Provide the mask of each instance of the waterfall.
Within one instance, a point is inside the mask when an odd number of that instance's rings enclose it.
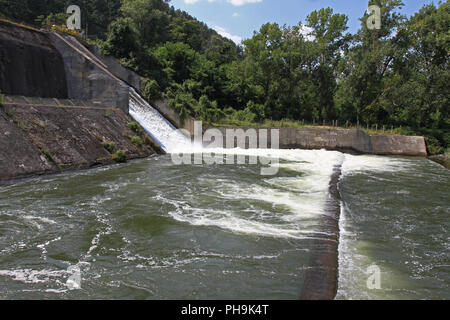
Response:
[[[176,128],[145,100],[132,88],[130,88],[129,113],[143,128],[163,149],[166,153],[173,153],[180,149],[184,149],[191,144],[191,140]]]

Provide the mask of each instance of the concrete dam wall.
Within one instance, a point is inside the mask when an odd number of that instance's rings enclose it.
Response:
[[[68,90],[64,65],[63,58],[55,48],[49,38],[43,33],[29,29],[21,28],[5,22],[0,21],[0,87],[1,93],[17,95],[47,97],[64,98],[68,98]]]
[[[259,130],[269,130],[268,139],[268,145],[271,145],[270,129],[279,129],[279,149],[323,149],[364,154],[387,155],[418,156],[427,157],[426,145],[424,137],[410,136],[382,135],[367,135],[363,130],[347,129],[297,128],[272,128],[226,127],[215,127],[221,131],[224,137],[224,145],[226,145],[225,136],[228,130],[242,129],[245,131],[249,129],[256,129],[259,137]],[[246,146],[248,148],[248,139]]]
[[[147,136],[141,136],[142,143],[133,143],[132,138],[138,134],[127,125],[134,120],[128,115],[129,91],[127,84],[119,77],[123,77],[139,88],[141,79],[136,74],[109,60],[112,70],[77,40],[66,35],[44,32],[6,22],[0,20],[0,87],[2,102],[0,106],[0,180],[6,180],[73,169],[87,168],[97,165],[113,163],[113,153],[118,150],[124,150],[126,159],[146,157],[155,153],[155,143]]]

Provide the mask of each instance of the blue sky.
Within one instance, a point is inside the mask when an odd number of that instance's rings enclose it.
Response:
[[[359,29],[360,23],[359,19],[368,7],[368,0],[172,0],[171,3],[175,8],[184,10],[199,20],[204,22],[224,36],[230,38],[236,42],[251,37],[254,31],[259,29],[262,24],[269,22],[275,22],[279,24],[296,25],[300,21],[304,21],[307,15],[314,10],[327,7],[333,8],[334,12],[346,14],[349,18],[348,26],[350,32],[354,33]],[[439,1],[427,0],[403,0],[404,6],[401,11],[408,16],[418,11],[425,4],[436,3]]]

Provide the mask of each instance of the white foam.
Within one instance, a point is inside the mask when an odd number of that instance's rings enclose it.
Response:
[[[132,117],[157,141],[166,152],[171,153],[177,150],[186,148],[186,145],[191,146],[191,141],[179,131],[174,128],[160,113],[147,102],[132,88],[130,88],[130,105],[129,112]]]
[[[345,154],[345,161],[343,162],[342,171],[344,175],[356,173],[361,172],[391,172],[402,171],[408,168],[412,164],[406,159],[398,158],[382,156],[366,155],[360,155],[356,156],[347,154]]]
[[[202,177],[202,183],[215,185],[212,191],[213,195],[226,200],[240,199],[248,203],[250,199],[272,204],[273,210],[260,212],[256,208],[253,215],[234,212],[228,209],[219,210],[189,205],[186,201],[169,199],[163,195],[159,195],[159,199],[176,207],[169,214],[176,220],[199,226],[213,226],[234,232],[246,234],[281,238],[308,239],[320,237],[326,238],[326,234],[318,232],[317,227],[322,215],[326,213],[325,206],[329,196],[328,192],[330,179],[335,165],[342,163],[343,157],[342,153],[322,150],[282,150],[260,149],[212,149],[218,153],[256,156],[279,157],[283,162],[280,166],[299,173],[296,177],[286,177],[261,178],[261,183],[250,185],[237,181],[217,181],[215,176]],[[195,193],[192,200],[195,204]]]

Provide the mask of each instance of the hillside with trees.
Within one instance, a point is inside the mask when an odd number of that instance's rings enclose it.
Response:
[[[88,33],[99,45],[104,54],[113,56],[145,78],[143,93],[149,101],[165,97],[170,98],[170,106],[184,116],[190,115],[202,120],[215,123],[258,124],[267,120],[303,123],[353,125],[369,128],[396,127],[398,133],[425,135],[430,154],[441,153],[450,146],[449,91],[450,13],[447,1],[425,6],[409,18],[402,14],[402,2],[398,0],[372,0],[368,3],[381,6],[382,22],[380,30],[370,30],[367,26],[368,13],[361,17],[361,27],[355,35],[348,32],[348,17],[329,8],[321,9],[310,13],[304,21],[295,26],[283,26],[273,23],[265,24],[239,46],[184,12],[173,8],[167,0],[95,0],[91,1],[39,0],[0,0],[0,16],[38,26],[65,23],[64,9],[70,4],[77,4],[83,9],[82,26],[88,26]]]

